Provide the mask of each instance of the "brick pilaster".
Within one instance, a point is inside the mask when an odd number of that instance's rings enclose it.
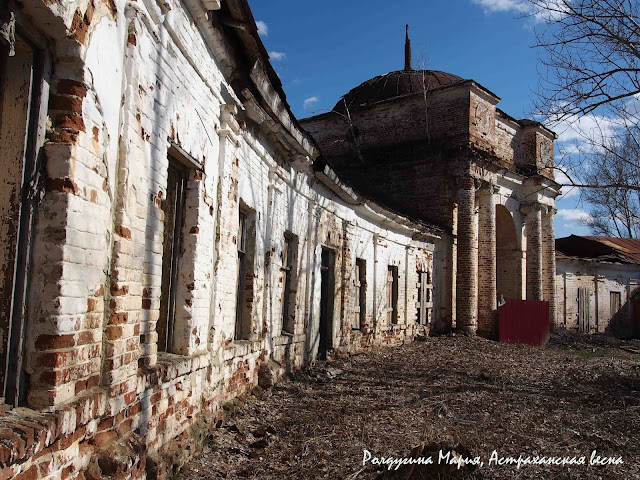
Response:
[[[543,300],[542,275],[543,275],[542,268],[543,248],[542,239],[542,217],[541,213],[542,206],[539,204],[531,204],[521,207],[521,211],[526,215],[525,223],[527,243],[526,266],[526,299],[531,300]]]
[[[477,328],[478,282],[478,235],[475,214],[475,186],[473,178],[466,178],[458,191],[458,216],[457,281],[456,309],[457,319],[456,324],[458,330],[466,334],[474,335]]]
[[[554,208],[550,207],[545,209],[542,216],[542,231],[543,253],[543,274],[544,278],[543,287],[543,299],[549,301],[550,315],[550,323],[552,328],[555,327],[557,310],[556,303],[556,272],[555,249],[554,215],[556,211]]]
[[[496,332],[496,297],[497,293],[496,288],[496,211],[494,191],[494,185],[487,184],[482,187],[476,195],[479,207],[478,232],[478,330],[488,335]]]

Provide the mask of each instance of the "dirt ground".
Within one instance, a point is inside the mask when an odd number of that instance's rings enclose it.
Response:
[[[554,336],[546,348],[502,344],[482,339],[456,336],[437,337],[394,348],[380,349],[345,360],[329,361],[265,391],[260,390],[235,406],[233,416],[212,433],[202,455],[186,465],[179,477],[184,480],[213,478],[306,479],[472,478],[493,479],[557,478],[576,479],[640,479],[640,341],[623,342],[603,336],[590,337],[566,334]],[[373,463],[374,459],[403,458],[412,456],[430,457],[435,465],[402,466],[397,470]],[[521,454],[523,459],[543,456],[558,461],[573,460],[574,465],[498,464],[497,460],[516,461]],[[593,450],[599,456],[622,464],[590,465]],[[453,462],[462,455],[463,468],[447,464],[446,453]],[[363,465],[366,449],[372,457]],[[638,349],[638,354],[620,347]]]

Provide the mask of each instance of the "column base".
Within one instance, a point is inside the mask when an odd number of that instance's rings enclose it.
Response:
[[[497,331],[483,330],[478,329],[476,333],[476,336],[491,340],[497,341],[499,339],[499,335]]]
[[[474,336],[476,335],[477,327],[476,325],[458,325],[456,329],[456,334],[461,334],[467,336]]]

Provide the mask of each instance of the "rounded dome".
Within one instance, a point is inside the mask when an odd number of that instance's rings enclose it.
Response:
[[[334,107],[334,111],[345,112],[345,101],[349,108],[353,108],[399,97],[427,90],[432,90],[464,81],[461,77],[449,73],[432,70],[400,70],[378,76],[364,82],[347,93]]]

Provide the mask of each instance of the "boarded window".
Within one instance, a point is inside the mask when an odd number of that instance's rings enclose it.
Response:
[[[298,237],[290,233],[286,233],[284,239],[282,264],[283,280],[282,313],[282,325],[283,331],[291,334],[295,333],[296,304],[297,286],[297,261]]]
[[[386,303],[387,320],[389,325],[397,323],[398,317],[398,266],[389,266],[387,274]]]
[[[422,271],[418,271],[418,277],[419,281],[417,285],[418,291],[418,300],[416,304],[417,310],[416,323],[423,325],[430,323],[430,314],[432,307],[432,288],[430,272]]]
[[[578,330],[583,333],[589,333],[590,327],[590,292],[588,288],[580,287],[578,290]]]
[[[613,318],[618,311],[620,310],[621,306],[621,292],[610,292],[610,318]]]
[[[181,245],[184,207],[186,194],[186,169],[178,160],[169,155],[169,166],[167,172],[167,182],[166,197],[161,204],[164,215],[163,253],[162,262],[162,278],[160,312],[157,328],[158,338],[158,351],[168,352],[171,348],[173,339],[173,330],[176,306],[176,296],[178,273],[178,267]]]
[[[363,259],[356,259],[354,282],[355,287],[354,298],[354,329],[361,329],[365,326],[366,314],[366,261]]]

